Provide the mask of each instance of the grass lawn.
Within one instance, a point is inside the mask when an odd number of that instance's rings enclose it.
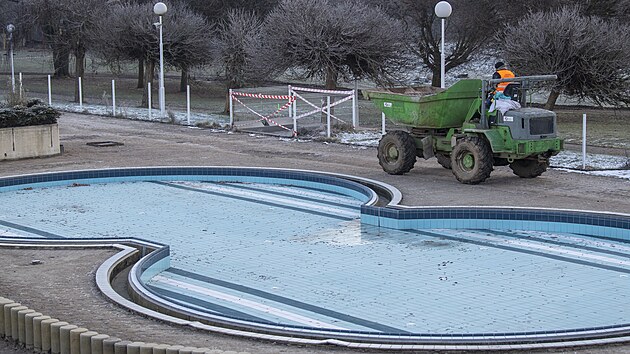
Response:
[[[587,133],[588,145],[630,149],[630,109],[607,109],[579,106],[564,106],[556,108],[560,135],[569,143],[582,144],[582,114],[587,113]],[[86,62],[86,74],[83,80],[83,91],[84,103],[111,106],[111,80],[116,79],[116,102],[118,107],[140,107],[145,88],[137,89],[136,66],[132,63],[123,65],[116,70],[118,74],[113,74],[109,67],[95,59],[88,58]],[[46,101],[48,93],[47,75],[52,72],[50,53],[43,50],[16,50],[14,61],[16,66],[15,73],[23,72],[23,83],[27,96],[40,98]],[[195,80],[191,80],[191,110],[206,113],[221,114],[224,110],[226,91],[223,82],[210,80],[217,75],[209,74],[213,69],[193,73]],[[165,86],[168,109],[184,111],[186,107],[186,92],[179,92],[180,73],[173,70],[165,72]],[[77,78],[52,79],[53,102],[72,102],[74,98],[74,87]],[[381,127],[381,113],[371,102],[359,99],[360,126],[377,129]],[[0,86],[0,92],[8,90],[10,82],[10,68],[5,57],[0,64],[0,82],[7,84]],[[157,107],[157,79],[152,87],[153,107]],[[283,91],[268,93],[285,95]],[[276,91],[282,88],[275,87]]]

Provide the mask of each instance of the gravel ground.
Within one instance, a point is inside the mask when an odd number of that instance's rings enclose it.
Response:
[[[531,180],[518,178],[506,167],[498,167],[486,183],[475,186],[463,185],[457,182],[452,174],[432,160],[419,160],[409,175],[391,176],[383,172],[378,164],[375,148],[307,141],[298,141],[243,134],[231,134],[171,125],[65,113],[60,120],[61,137],[65,153],[53,158],[0,162],[0,176],[52,171],[131,166],[176,166],[191,165],[280,167],[334,172],[361,176],[392,184],[403,193],[405,205],[453,205],[476,206],[483,205],[562,208],[630,213],[630,181],[617,178],[593,176],[552,169],[539,178]],[[299,353],[354,352],[347,349],[332,347],[301,347],[254,341],[174,327],[135,315],[110,303],[98,293],[94,283],[94,271],[113,252],[109,249],[64,251],[21,249],[3,249],[0,263],[0,296],[11,298],[39,311],[97,331],[130,340],[199,346],[256,353]],[[568,353],[630,353],[629,344],[625,346],[612,346],[561,351]],[[125,145],[112,147],[93,147],[85,144],[96,141],[118,141]],[[0,353],[16,354],[25,352],[0,341]],[[30,265],[31,259],[42,259],[44,263],[36,266]]]

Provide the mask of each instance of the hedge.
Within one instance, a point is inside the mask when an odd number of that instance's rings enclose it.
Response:
[[[0,108],[0,128],[6,128],[27,126],[51,124],[57,123],[57,120],[60,114],[57,110],[47,105],[42,104],[41,100],[31,100],[24,106],[20,105],[12,107],[8,107]]]

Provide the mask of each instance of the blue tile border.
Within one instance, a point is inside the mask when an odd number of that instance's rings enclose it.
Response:
[[[496,221],[504,229],[518,229],[530,231],[563,232],[583,234],[588,230],[588,235],[625,242],[630,242],[630,215],[572,210],[483,207],[464,208],[460,207],[437,207],[409,208],[383,207],[363,205],[361,211],[363,223],[376,226],[398,229],[455,228],[463,228],[478,229],[481,221]]]
[[[140,168],[123,168],[61,172],[54,172],[39,174],[6,177],[0,178],[0,192],[5,191],[36,187],[44,187],[68,184],[74,182],[89,181],[93,183],[99,183],[143,180],[148,181],[171,181],[180,179],[191,180],[204,180],[210,177],[237,177],[259,178],[282,181],[286,180],[307,182],[325,190],[357,198],[363,202],[369,204],[375,203],[378,197],[373,190],[355,181],[331,174],[320,173],[309,171],[260,168],[228,167],[142,167]]]

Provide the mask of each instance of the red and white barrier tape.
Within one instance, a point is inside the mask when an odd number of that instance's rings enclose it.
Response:
[[[256,94],[248,93],[236,92],[232,92],[233,97],[234,96],[240,96],[253,98],[268,99],[288,100],[292,100],[291,99],[292,96],[286,95],[272,95]]]
[[[347,91],[331,90],[317,89],[309,88],[295,87],[291,86],[291,90],[294,91],[299,91],[317,93],[324,93],[340,95],[353,95],[355,91]]]
[[[332,102],[331,102],[330,106],[327,105],[323,107],[319,107],[305,100],[300,96],[297,93],[296,96],[297,97],[303,100],[310,105],[315,108],[314,110],[307,112],[295,117],[296,120],[319,112],[323,112],[326,113],[328,109],[329,109],[342,103],[352,99],[354,97],[350,96],[346,97],[338,101]],[[340,121],[344,121],[335,116],[331,114],[332,118]]]
[[[262,118],[255,121],[265,121],[270,123],[281,128],[292,132],[292,136],[297,136],[297,131],[288,128],[274,121],[270,118],[276,115],[280,112],[290,107],[291,107],[292,103],[297,99],[295,96],[274,96],[277,97],[286,97],[289,101],[274,112],[269,115],[265,116],[255,111],[246,105],[241,101],[233,94],[231,99],[233,99],[242,105],[251,112]],[[240,126],[238,125],[235,124],[235,126]],[[244,125],[239,125],[242,126]]]

